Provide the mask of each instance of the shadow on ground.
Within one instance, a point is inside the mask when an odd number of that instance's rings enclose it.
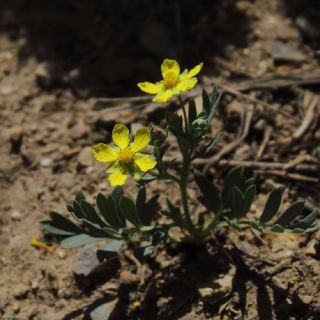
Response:
[[[229,0],[209,1],[194,1],[190,0],[180,1],[159,0],[151,2],[147,0],[126,1],[122,0],[97,0],[93,1],[77,0],[59,0],[51,2],[36,0],[13,0],[0,3],[0,32],[22,42],[19,56],[21,65],[29,56],[34,56],[50,75],[50,79],[39,83],[46,89],[61,87],[71,88],[77,93],[85,97],[92,96],[124,96],[137,93],[135,82],[146,80],[159,80],[159,63],[166,57],[178,58],[183,66],[190,65],[203,61],[212,66],[212,57],[224,55],[227,46],[244,47],[247,43],[250,26],[249,20],[244,12],[237,8],[237,1]]]
[[[301,34],[306,42],[311,44],[314,48],[320,48],[320,1],[316,0],[307,0],[303,1],[297,0],[281,0],[281,5],[285,13],[291,18],[293,22],[299,30]]]

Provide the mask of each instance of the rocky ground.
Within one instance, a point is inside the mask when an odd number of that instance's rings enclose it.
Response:
[[[141,265],[127,250],[118,258],[99,265],[95,257],[95,246],[89,246],[79,250],[64,250],[58,247],[58,239],[44,235],[38,222],[45,219],[49,210],[66,212],[65,205],[82,189],[91,201],[98,192],[110,192],[102,165],[92,160],[91,146],[97,142],[110,141],[110,133],[116,121],[126,123],[133,131],[145,124],[160,125],[166,110],[176,106],[153,104],[136,89],[136,82],[158,79],[160,62],[166,57],[178,57],[184,67],[201,61],[205,63],[199,86],[191,93],[199,104],[202,87],[210,88],[214,82],[225,92],[218,116],[212,126],[212,134],[221,129],[226,133],[210,158],[213,164],[208,174],[219,180],[230,167],[241,164],[256,177],[260,193],[251,212],[253,217],[258,215],[268,192],[275,186],[283,186],[285,190],[284,206],[299,198],[305,198],[310,209],[319,207],[320,109],[320,66],[319,1],[260,0],[224,1],[157,1],[151,7],[149,1],[64,1],[16,0],[0,3],[0,249],[0,319],[92,319],[320,319],[320,256],[319,235],[259,234],[248,229],[239,232],[218,230],[204,246],[161,248],[147,264]],[[175,186],[163,183],[152,187],[151,193],[170,193],[175,200]],[[51,247],[40,248],[30,245],[32,240],[42,241]],[[131,181],[125,189],[128,194],[135,193],[135,185]],[[194,164],[200,168],[209,162],[207,158]],[[170,155],[175,156],[174,143]],[[190,194],[196,193],[192,185]]]

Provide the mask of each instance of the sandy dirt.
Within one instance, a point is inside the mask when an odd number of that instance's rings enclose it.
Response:
[[[218,116],[212,126],[212,135],[222,128],[226,134],[215,150],[215,155],[242,134],[247,110],[255,108],[248,132],[236,148],[222,155],[209,173],[218,183],[235,161],[248,167],[246,172],[256,177],[260,194],[251,210],[252,217],[257,217],[269,191],[275,186],[283,186],[285,190],[284,206],[300,198],[306,198],[308,207],[319,208],[320,108],[320,55],[319,2],[310,0],[301,5],[298,1],[263,0],[221,1],[156,1],[151,7],[149,1],[63,1],[17,0],[0,3],[0,318],[5,320],[106,319],[198,319],[320,319],[320,235],[259,234],[249,229],[240,232],[217,230],[204,245],[159,247],[155,256],[142,267],[127,250],[119,258],[95,267],[87,277],[73,274],[83,251],[59,249],[58,239],[44,234],[39,224],[50,210],[66,213],[65,206],[81,189],[92,202],[98,192],[107,193],[111,190],[104,176],[104,167],[92,159],[91,146],[98,142],[108,142],[113,125],[121,120],[134,130],[144,124],[161,125],[165,110],[176,107],[174,103],[163,106],[146,100],[136,86],[138,81],[157,80],[162,58],[177,57],[183,66],[190,66],[200,61],[206,63],[198,86],[193,92],[199,104],[201,88],[218,82],[225,91]],[[178,192],[170,183],[152,185],[150,193],[170,194],[173,200],[178,199]],[[31,240],[39,240],[52,246],[53,250],[31,246]],[[127,194],[135,194],[135,185],[131,181],[126,188]],[[99,305],[104,311],[104,317],[97,316]],[[197,194],[195,186],[191,185],[190,194]],[[173,141],[171,156],[175,156],[175,146]],[[203,208],[198,209],[199,214],[205,214]],[[288,82],[279,84],[280,77]],[[203,168],[204,161],[195,165]]]

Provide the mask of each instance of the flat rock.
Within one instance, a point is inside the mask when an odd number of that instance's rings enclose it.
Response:
[[[75,140],[83,137],[88,134],[89,130],[89,127],[85,124],[83,120],[79,120],[70,130],[70,137]]]
[[[91,147],[85,147],[85,148],[81,150],[78,156],[78,161],[81,166],[86,167],[91,166],[93,163],[93,158],[92,154]]]
[[[76,255],[73,271],[76,275],[80,275],[87,276],[99,265],[99,262],[96,256],[96,247],[93,245],[86,245],[79,250]]]
[[[277,62],[302,62],[307,60],[307,59],[306,55],[299,50],[284,42],[278,41],[274,41],[271,48],[271,54],[273,59]]]
[[[107,303],[106,303],[99,306],[92,311],[90,313],[90,320],[108,320],[110,317],[110,309]]]

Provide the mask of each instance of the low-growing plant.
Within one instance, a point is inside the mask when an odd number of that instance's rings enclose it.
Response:
[[[154,246],[175,242],[190,241],[199,242],[204,241],[215,228],[233,228],[238,230],[243,226],[249,226],[261,232],[289,232],[296,233],[317,231],[320,226],[314,223],[319,215],[317,210],[310,211],[304,207],[304,201],[299,200],[287,207],[283,212],[279,213],[282,196],[282,189],[271,190],[259,219],[253,221],[248,215],[256,196],[257,189],[253,179],[245,175],[243,167],[234,167],[225,177],[223,185],[217,186],[201,172],[193,168],[192,162],[201,155],[210,154],[221,136],[218,132],[211,141],[207,141],[207,135],[222,95],[215,87],[211,95],[203,90],[202,97],[202,107],[199,113],[193,99],[183,100],[181,93],[193,88],[197,82],[196,76],[201,70],[202,64],[181,73],[179,65],[175,60],[165,59],[161,66],[163,80],[154,84],[149,82],[139,83],[140,89],[156,96],[152,99],[157,102],[165,102],[177,95],[182,112],[182,116],[175,112],[167,112],[163,130],[152,127],[145,127],[138,130],[132,143],[128,129],[124,124],[116,124],[112,133],[114,145],[98,144],[92,147],[93,155],[97,161],[107,163],[108,180],[113,189],[112,193],[107,195],[99,193],[96,198],[96,205],[91,205],[81,191],[77,194],[74,201],[66,207],[72,216],[66,216],[56,212],[49,212],[50,219],[41,222],[43,228],[49,233],[64,237],[61,244],[64,248],[74,248],[93,242],[106,241],[96,252],[100,261],[116,256],[126,242],[140,260],[152,254]],[[175,202],[167,196],[162,212],[158,203],[159,194],[155,193],[152,197],[147,199],[147,190],[150,184],[155,184],[162,179],[171,180],[180,191],[180,199]],[[206,209],[208,218],[200,222],[194,221],[190,206],[189,185],[194,182],[197,184],[198,192],[197,200]],[[169,161],[164,158],[170,146],[167,141],[168,135],[173,135],[176,139],[182,161],[175,160]],[[122,188],[129,176],[136,180],[137,191],[135,199],[128,197]],[[153,216],[160,213],[166,215],[165,223],[157,221]],[[153,152],[140,152],[149,146]],[[297,219],[304,212],[304,218]],[[179,232],[172,231],[179,228]]]

